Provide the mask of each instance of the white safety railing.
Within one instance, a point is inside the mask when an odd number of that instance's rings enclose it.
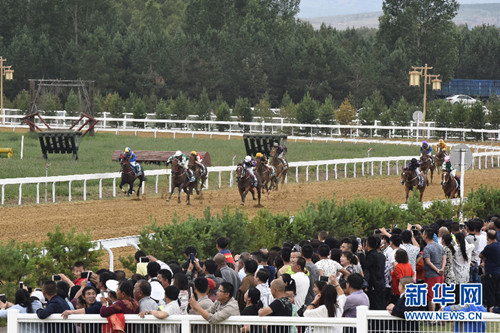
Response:
[[[250,122],[230,121],[200,120],[148,119],[135,119],[126,117],[122,118],[116,118],[108,117],[105,113],[104,117],[95,118],[99,121],[95,127],[96,131],[120,131],[151,132],[155,135],[162,132],[191,134],[192,135],[200,134],[223,135],[228,136],[242,134],[245,128],[251,133],[286,134],[290,136],[307,137],[323,136],[328,137],[378,137],[385,136],[389,138],[402,138],[413,139],[422,137],[423,129],[412,122],[407,126],[400,126],[363,125],[355,124],[351,125],[301,124],[284,122],[284,118],[272,118],[274,122],[254,121]],[[480,141],[486,141],[490,140],[500,141],[500,129],[492,129],[450,128],[431,126],[432,122],[428,122],[425,128],[425,138],[438,137],[448,139],[466,140],[472,135],[480,135]],[[79,119],[78,117],[54,116],[43,116],[53,129],[66,128],[75,121]],[[17,128],[29,128],[22,120],[23,115],[5,115],[5,125],[0,127]],[[36,117],[35,122],[39,127],[46,128]],[[220,126],[224,126],[224,131],[218,131]],[[83,120],[79,123],[83,124]]]
[[[295,182],[299,183],[299,169],[305,169],[305,182],[310,181],[310,169],[315,168],[315,181],[337,179],[341,176],[345,178],[351,175],[355,178],[361,176],[366,176],[399,174],[400,169],[416,156],[400,156],[398,157],[381,157],[327,160],[295,162],[290,162],[288,166],[296,172],[289,170],[286,181],[290,178],[295,178]],[[52,202],[56,202],[56,183],[68,183],[68,201],[72,201],[72,183],[79,181],[83,181],[83,201],[87,200],[87,181],[94,180],[99,180],[99,199],[103,199],[103,180],[112,180],[112,197],[116,197],[117,180],[121,177],[119,172],[108,173],[88,174],[44,177],[10,178],[0,179],[1,191],[1,204],[5,205],[5,185],[19,185],[18,200],[18,205],[22,204],[23,185],[30,184],[36,184],[36,203],[40,204],[40,184],[51,184]],[[492,152],[473,153],[472,169],[492,168],[500,166],[500,152]],[[223,180],[222,173],[229,172],[229,186],[233,187],[235,166],[222,166],[220,167],[208,167],[208,173],[205,188],[208,188],[210,175],[214,173],[218,174],[218,188],[222,187]],[[171,178],[169,169],[161,169],[157,170],[145,170],[146,177],[155,178],[155,193],[159,193],[160,181],[160,176],[168,176],[170,189]],[[142,193],[144,193],[147,182],[142,186]],[[362,168],[358,172],[358,166]]]
[[[373,311],[364,306],[358,306],[356,318],[344,318],[340,317],[326,318],[298,317],[282,317],[232,316],[217,324],[210,324],[199,315],[173,315],[161,320],[149,315],[142,319],[137,315],[125,315],[126,332],[170,332],[189,333],[193,332],[208,333],[240,333],[242,325],[251,325],[251,332],[262,332],[262,327],[267,326],[267,332],[280,333],[288,333],[300,328],[302,332],[343,332],[344,328],[351,332],[363,333],[374,332],[402,332],[409,333],[432,332],[453,332],[454,322],[445,321],[438,325],[432,325],[428,322],[422,321],[418,322],[414,321],[409,322],[393,316],[386,311]],[[58,332],[73,332],[77,326],[82,328],[85,333],[102,333],[102,324],[107,324],[107,319],[97,315],[70,315],[67,319],[63,319],[60,314],[55,314],[43,320],[38,319],[35,314],[19,314],[17,310],[8,311],[7,326],[7,333],[41,332],[45,331]],[[492,313],[482,313],[482,318],[479,324],[484,324],[484,328],[481,332],[496,333],[500,331],[500,316]]]

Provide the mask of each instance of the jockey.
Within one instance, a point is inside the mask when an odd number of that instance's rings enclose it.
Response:
[[[444,162],[442,168],[443,172],[448,172],[451,176],[455,177],[454,178],[457,182],[458,186],[460,186],[460,180],[456,175],[456,171],[453,167],[450,160],[450,156],[445,156],[444,158]]]
[[[135,173],[138,174],[140,173],[140,166],[136,161],[136,156],[134,152],[128,147],[126,147],[124,151],[124,153],[127,159],[134,170]]]
[[[166,165],[168,166],[172,161],[175,157],[179,162],[179,163],[185,170],[190,182],[194,182],[195,178],[192,171],[188,167],[188,159],[186,155],[184,154],[179,150],[177,152],[168,159]]]
[[[446,155],[448,152],[448,147],[446,143],[445,143],[443,139],[440,139],[439,142],[436,147],[438,150],[438,152],[440,148]]]
[[[207,172],[206,167],[202,162],[203,162],[203,160],[202,156],[195,151],[192,151],[190,154],[195,158],[194,160],[195,164],[199,165],[202,171],[201,172],[203,176],[206,172]]]
[[[412,160],[407,164],[407,168],[411,171],[415,171],[419,180],[419,182],[418,186],[421,187],[423,186],[424,182],[424,178],[423,178],[419,169],[421,162],[416,159],[417,158],[412,158]]]
[[[258,185],[258,181],[253,171],[253,167],[254,168],[256,164],[254,160],[250,157],[252,156],[247,155],[244,160],[242,164],[244,169],[251,175],[252,179],[252,185],[253,187],[257,187]]]
[[[433,158],[431,152],[432,154],[432,149],[431,145],[427,143],[428,142],[424,140],[422,143],[422,146],[420,147],[420,151],[422,155],[425,151],[427,154],[427,155],[430,159],[433,165],[434,161]]]
[[[273,146],[276,148],[277,152],[277,157],[281,162],[286,169],[289,166],[283,158],[283,157],[287,152],[287,147],[285,146],[279,145],[278,142],[274,142]]]
[[[266,156],[259,152],[256,155],[256,159],[260,160],[262,164],[263,164],[267,167],[268,160]]]

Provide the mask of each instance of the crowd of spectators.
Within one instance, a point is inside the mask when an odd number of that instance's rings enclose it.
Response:
[[[468,283],[482,283],[484,311],[500,313],[500,217],[494,216],[485,221],[475,218],[462,225],[456,222],[440,220],[430,226],[408,225],[404,228],[378,229],[366,238],[351,236],[339,239],[334,237],[334,233],[320,232],[317,239],[303,240],[297,244],[290,242],[267,249],[257,249],[232,256],[229,242],[224,236],[214,241],[214,258],[199,260],[195,243],[185,248],[185,261],[162,261],[139,250],[135,255],[137,270],[129,279],[123,271],[100,270],[88,273],[83,262],[74,263],[72,279],[63,274],[58,275],[60,281],[46,281],[40,290],[35,290],[30,297],[26,287],[16,292],[14,303],[0,301],[0,317],[6,317],[9,310],[16,309],[23,313],[35,313],[42,320],[56,313],[67,319],[74,314],[98,314],[107,318],[109,327],[116,329],[125,328],[124,314],[139,314],[140,318],[150,315],[162,320],[171,315],[200,315],[212,325],[236,315],[328,317],[357,317],[357,307],[363,305],[375,310],[386,310],[393,315],[403,318],[406,311],[422,310],[431,311],[444,310],[433,301],[434,287],[437,283],[455,284],[456,297],[452,309],[460,311],[458,286]],[[427,308],[409,308],[405,303],[406,285],[427,283]],[[267,332],[289,333],[292,327],[267,325]],[[243,325],[240,332],[262,332],[262,327]],[[342,327],[318,328],[315,332],[342,332]],[[53,331],[53,326],[47,325],[45,332]]]

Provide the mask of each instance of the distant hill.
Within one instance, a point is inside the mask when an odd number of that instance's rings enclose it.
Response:
[[[471,28],[478,25],[495,25],[496,27],[500,27],[500,4],[485,4],[461,5],[457,15],[453,21],[458,25],[466,24]],[[310,22],[315,29],[318,29],[321,25],[323,23],[339,30],[344,30],[348,28],[359,28],[363,27],[372,28],[378,28],[378,18],[384,13],[380,12],[371,12],[358,14],[323,17],[310,18],[302,20]]]

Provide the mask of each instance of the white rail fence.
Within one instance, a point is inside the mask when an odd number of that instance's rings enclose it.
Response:
[[[244,128],[248,129],[250,133],[286,134],[291,136],[306,137],[315,137],[319,136],[330,137],[381,137],[383,132],[388,138],[402,138],[413,139],[422,137],[423,128],[412,122],[407,126],[382,126],[377,124],[373,125],[346,125],[306,124],[288,123],[282,118],[272,118],[272,122],[256,121],[251,122],[206,120],[140,119],[128,118],[126,114],[124,118],[111,118],[104,113],[104,117],[97,117],[99,121],[95,127],[96,131],[113,131],[117,133],[121,131],[152,132],[155,136],[159,133],[181,133],[194,135],[198,134],[221,135],[227,136],[242,135]],[[432,122],[427,122],[425,129],[426,138],[437,137],[448,139],[453,138],[466,141],[471,135],[480,135],[481,141],[500,141],[500,129],[447,128],[432,126]],[[79,119],[78,117],[56,116],[43,116],[53,129],[66,128],[75,121]],[[12,128],[14,132],[18,128],[29,128],[22,120],[25,115],[6,115],[3,127]],[[35,122],[38,126],[46,128],[36,117]],[[224,130],[216,132],[223,125]]]
[[[454,331],[455,321],[446,321],[439,325],[432,325],[428,322],[422,321],[408,322],[391,315],[386,311],[376,311],[370,310],[365,306],[357,306],[357,318],[344,318],[278,317],[232,316],[218,324],[210,324],[199,315],[173,315],[161,320],[149,315],[142,319],[137,315],[125,315],[125,321],[127,328],[126,332],[156,332],[189,333],[193,332],[214,333],[226,332],[231,333],[240,333],[242,325],[249,325],[257,329],[268,325],[268,330],[277,333],[285,333],[296,327],[305,327],[308,332],[342,332],[344,328],[351,328],[358,333],[379,332],[404,332],[408,333],[431,332],[437,333]],[[7,333],[41,332],[45,331],[60,332],[73,332],[76,326],[80,326],[88,333],[102,333],[102,325],[107,323],[107,319],[97,315],[70,315],[67,319],[63,319],[61,315],[55,314],[43,320],[38,319],[35,314],[19,314],[17,310],[8,311],[7,324]],[[483,332],[491,333],[500,331],[500,318],[497,314],[489,313],[482,313],[482,318],[479,324],[484,326]]]
[[[305,169],[305,182],[311,181],[310,169],[315,168],[315,181],[337,179],[341,176],[345,178],[351,175],[355,178],[360,176],[386,175],[390,177],[391,173],[398,175],[402,167],[415,156],[400,156],[398,157],[381,157],[346,159],[293,162],[288,163],[291,169],[295,168],[295,172],[289,172],[287,179],[295,174],[295,182],[299,183],[299,168]],[[36,184],[36,203],[40,204],[40,184],[51,185],[52,202],[56,202],[56,183],[68,183],[68,201],[72,201],[72,187],[74,182],[83,182],[83,201],[87,200],[87,181],[98,180],[99,199],[103,199],[103,180],[112,180],[112,197],[116,197],[117,187],[117,178],[119,182],[121,176],[119,172],[108,173],[88,174],[41,177],[13,178],[0,179],[1,191],[1,204],[5,205],[5,186],[18,186],[18,205],[22,204],[23,185]],[[472,169],[492,168],[500,166],[500,152],[473,153]],[[229,186],[233,187],[235,166],[222,166],[220,167],[208,167],[208,174],[205,186],[207,189],[211,174],[218,174],[218,188],[223,187],[223,179],[222,174],[229,172]],[[155,178],[155,193],[159,193],[160,184],[160,176],[168,176],[169,188],[171,183],[170,169],[145,170],[146,177]],[[144,194],[147,182],[143,184],[142,190]],[[357,170],[360,165],[362,170]]]

